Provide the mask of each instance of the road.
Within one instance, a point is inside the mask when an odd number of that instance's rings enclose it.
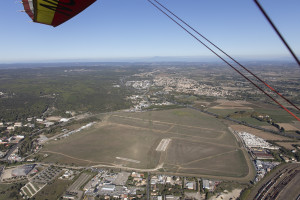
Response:
[[[151,175],[152,174],[148,173],[147,181],[146,190],[147,200],[150,200],[150,194],[151,184],[150,179]]]

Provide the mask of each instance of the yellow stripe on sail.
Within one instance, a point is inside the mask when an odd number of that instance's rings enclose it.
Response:
[[[37,0],[37,15],[36,20],[37,22],[51,25],[52,22],[55,14],[55,10],[56,8],[57,2],[49,0],[47,1],[41,0]],[[50,2],[52,3],[49,3]]]

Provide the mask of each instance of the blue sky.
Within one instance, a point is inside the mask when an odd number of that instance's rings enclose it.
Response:
[[[132,58],[141,58],[159,56],[166,57],[187,56],[213,56],[206,48],[202,46],[157,10],[145,0],[99,0],[84,11],[69,21],[56,28],[35,23],[29,23],[30,19],[26,14],[17,12],[23,9],[22,5],[12,0],[0,0],[0,24],[1,30],[0,63],[57,61],[72,60],[114,60]],[[260,12],[252,0],[159,0],[192,26],[231,55],[236,57],[251,58],[291,57],[275,33]],[[300,56],[300,0],[260,0],[260,2],[298,56]]]

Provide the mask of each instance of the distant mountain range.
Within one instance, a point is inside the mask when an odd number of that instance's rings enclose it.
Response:
[[[114,58],[104,59],[77,59],[55,60],[36,61],[28,62],[18,62],[0,63],[0,69],[17,68],[25,68],[46,67],[57,67],[80,66],[89,66],[114,65],[140,63],[165,63],[163,64],[172,63],[216,63],[220,64],[224,62],[215,57],[209,56],[184,56],[180,57],[154,56],[156,57],[132,58],[118,58],[112,59]],[[248,58],[244,57],[236,57],[235,59],[244,64],[267,64],[271,65],[276,64],[291,64],[295,63],[290,57],[256,58],[258,57]]]

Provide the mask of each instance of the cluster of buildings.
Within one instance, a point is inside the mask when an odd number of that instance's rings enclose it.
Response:
[[[163,200],[161,199],[175,200],[179,199],[182,195],[183,186],[184,187],[188,189],[186,190],[194,190],[196,186],[197,183],[194,181],[186,181],[184,178],[175,176],[158,175],[154,175],[151,177],[150,186],[150,199],[155,200]]]
[[[269,150],[277,150],[280,148],[278,147],[273,145],[265,141],[265,140],[254,135],[246,132],[238,132],[239,137],[241,138],[243,143],[248,150],[253,159],[264,160],[273,160],[274,158],[270,152]]]
[[[163,200],[161,199],[169,200],[190,199],[190,194],[195,194],[191,196],[193,196],[196,194],[200,195],[200,190],[204,191],[207,190],[211,192],[215,191],[217,185],[222,182],[218,181],[198,178],[184,177],[175,176],[161,175],[152,175],[150,181],[150,199],[155,200]]]
[[[24,136],[22,135],[16,135],[9,137],[3,136],[5,137],[0,138],[0,144],[9,144],[7,143],[15,144],[19,143],[23,138],[24,140]]]
[[[82,172],[79,170],[62,168],[49,165],[33,164],[29,164],[3,170],[1,174],[1,181],[9,183],[17,181],[23,181],[27,180],[27,183],[21,188],[20,193],[25,199],[33,197],[48,184],[53,183],[54,179],[67,180],[75,180],[65,191],[61,198],[64,199],[82,199],[83,195],[85,199],[92,199],[95,197],[102,199],[120,199],[124,200],[141,199],[146,199],[148,193],[151,200],[177,200],[185,198],[185,195],[198,193],[201,189],[213,192],[221,181],[216,181],[205,179],[186,177],[172,176],[159,174],[155,175],[148,175],[148,173],[138,172],[115,171],[107,169],[91,168],[92,172],[97,174],[92,176],[91,172]]]
[[[135,197],[140,198],[144,196],[145,190],[146,181],[144,178],[144,174],[124,172],[115,173],[108,170],[98,169],[97,168],[98,174],[89,181],[84,187],[85,195],[94,197],[97,196],[103,197],[107,199],[112,198],[125,199],[129,199],[129,197]]]
[[[0,122],[0,129],[1,127],[3,131],[7,130],[10,131],[14,131],[15,129],[25,127],[34,128],[35,126],[34,124],[30,123],[23,124],[22,122],[9,122],[3,123],[5,122]]]
[[[144,110],[144,109],[148,108],[153,105],[156,106],[163,106],[172,105],[174,104],[165,100],[161,102],[156,98],[150,98],[149,96],[143,95],[133,95],[129,97],[128,97],[134,105],[129,111],[131,112],[135,112]]]
[[[154,85],[159,87],[163,87],[163,91],[170,92],[174,91],[175,92],[186,93],[198,95],[212,96],[219,97],[224,97],[231,94],[230,93],[230,92],[221,87],[216,87],[205,84],[201,84],[196,81],[192,79],[189,79],[185,77],[176,77],[160,76],[156,76],[154,80]]]
[[[49,127],[55,124],[55,122],[61,123],[66,122],[73,118],[48,117],[50,118],[46,118],[48,119],[34,117],[30,117],[25,120],[26,121],[20,122],[0,122],[0,129],[1,127],[3,131],[9,130],[7,131],[13,131],[17,129],[18,128],[26,127],[31,128],[35,128],[36,125],[41,124],[39,125],[44,125],[45,127]]]
[[[17,148],[8,156],[7,160],[11,162],[18,162],[23,161],[23,158],[22,157],[18,155],[18,148]]]
[[[248,150],[248,151],[252,158],[253,158],[256,170],[256,176],[254,182],[258,182],[259,181],[264,177],[266,173],[272,170],[275,166],[279,165],[279,162],[271,162],[269,161],[274,160],[274,158],[270,152],[269,150],[278,150],[279,148],[265,141],[265,140],[254,135],[246,132],[237,132],[237,133],[242,140],[243,143]]]
[[[279,148],[267,142],[263,139],[252,134],[245,132],[237,132],[239,136],[240,137],[247,148],[254,148],[267,149],[271,149],[275,150],[276,149],[278,150]]]
[[[255,160],[256,176],[254,182],[259,182],[266,174],[266,173],[270,172],[273,168],[280,164],[279,162],[271,162],[259,160]]]
[[[242,140],[242,141],[244,145],[248,150],[253,159],[262,160],[273,160],[274,158],[271,154],[269,150],[277,150],[280,148],[278,147],[273,145],[265,141],[265,140],[254,135],[246,132],[237,132],[237,133]]]
[[[164,200],[162,199],[173,200],[180,199],[184,197],[184,193],[197,193],[200,189],[201,184],[203,188],[213,192],[221,181],[215,181],[206,179],[181,177],[177,176],[172,176],[160,174],[156,175],[152,175],[151,174],[149,178],[147,173],[135,172],[112,172],[111,170],[99,169],[92,169],[99,173],[91,179],[83,188],[84,194],[87,198],[90,197],[96,197],[106,199],[121,199],[125,200],[130,199],[146,199],[148,192],[150,199],[155,200]],[[71,193],[67,195],[70,197]]]
[[[133,95],[127,98],[131,100],[130,101],[135,105],[128,111],[132,112],[141,111],[146,108],[150,107],[150,105],[151,105],[149,101],[145,100],[146,99],[148,98],[144,95]]]
[[[3,136],[5,137],[0,138],[0,144],[6,145],[5,146],[5,148],[0,151],[0,158],[2,158],[6,156],[9,149],[12,145],[16,145],[17,144],[24,139],[24,136],[22,135],[16,135],[9,137]],[[22,161],[22,159],[19,155],[18,157],[18,148],[17,148],[13,150],[6,160],[11,161]]]
[[[163,76],[159,75],[155,76],[153,74],[153,81],[147,80],[131,81],[127,81],[124,85],[128,87],[132,87],[140,92],[143,92],[145,94],[138,95],[133,95],[127,98],[135,105],[129,110],[133,112],[137,111],[141,111],[146,108],[150,107],[151,105],[158,106],[173,105],[169,102],[164,98],[162,98],[163,94],[169,94],[170,92],[174,92],[190,94],[210,96],[219,97],[224,97],[230,95],[229,91],[221,87],[217,86],[213,86],[205,84],[201,84],[195,80],[180,76],[175,76],[175,77],[163,75]],[[150,87],[160,88],[160,91],[151,91],[149,96],[149,91]]]
[[[151,85],[151,81],[147,80],[142,80],[140,81],[127,81],[125,84],[126,87],[130,87],[130,86],[136,89],[140,90],[144,90],[148,89]]]
[[[221,182],[219,181],[210,180],[206,179],[202,179],[202,185],[203,189],[207,189],[208,191],[213,192],[216,188],[216,186]]]

